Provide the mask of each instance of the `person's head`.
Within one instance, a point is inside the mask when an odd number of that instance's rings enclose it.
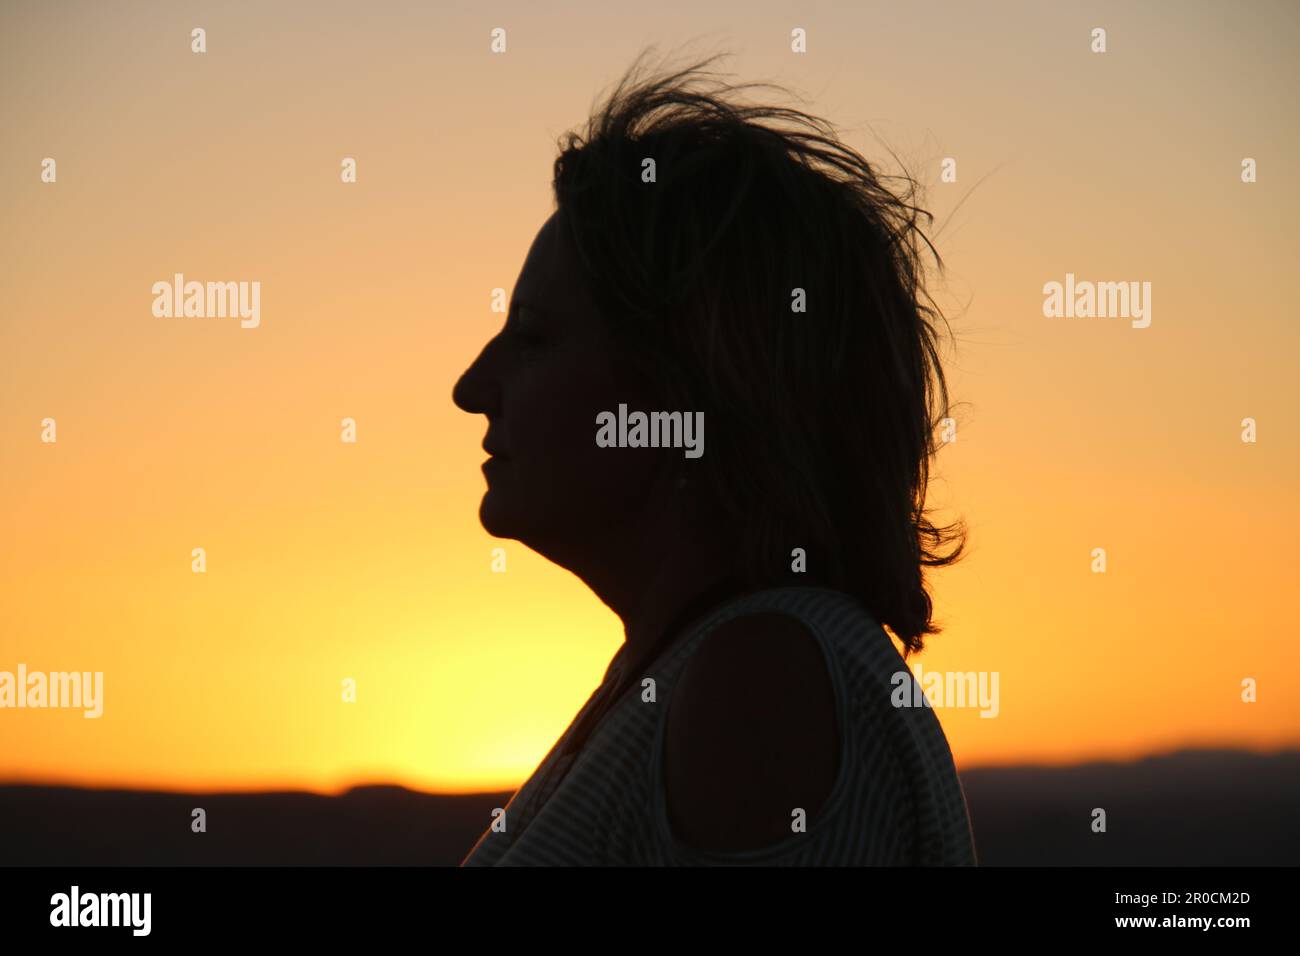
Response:
[[[925,293],[920,218],[929,215],[886,187],[884,178],[823,121],[790,108],[737,103],[730,94],[754,85],[705,84],[701,65],[644,80],[635,65],[582,131],[565,134],[552,172],[558,210],[542,227],[520,275],[507,323],[456,385],[456,404],[490,419],[485,448],[499,446],[508,459],[486,466],[490,486],[480,511],[486,530],[556,556],[672,518],[680,527],[705,529],[733,543],[738,571],[750,585],[817,584],[853,594],[912,651],[935,630],[923,568],[953,563],[963,551],[963,528],[932,525],[924,505],[936,425],[949,411],[933,319],[940,316]],[[705,453],[695,459],[676,449],[603,448],[596,443],[598,413],[630,409],[704,413]]]
[[[492,456],[484,466],[488,488],[479,511],[484,527],[494,536],[518,539],[564,566],[600,550],[607,540],[620,540],[628,550],[642,544],[640,532],[651,511],[661,512],[666,505],[663,483],[666,449],[599,447],[595,440],[598,415],[624,404],[641,410],[653,406],[656,391],[626,354],[593,299],[560,212],[550,216],[537,233],[517,279],[505,325],[458,380],[452,397],[463,410],[487,415],[488,429],[482,446]]]

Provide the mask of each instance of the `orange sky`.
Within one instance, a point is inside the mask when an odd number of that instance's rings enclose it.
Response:
[[[98,721],[62,710],[0,710],[0,779],[181,788],[339,787],[368,780],[456,790],[514,786],[526,775],[596,684],[622,635],[618,621],[576,579],[508,541],[508,573],[491,573],[491,540],[477,524],[484,423],[451,405],[451,384],[503,319],[489,310],[493,288],[510,289],[534,234],[549,212],[553,145],[647,42],[735,51],[725,69],[794,86],[871,158],[885,158],[870,125],[925,181],[949,275],[936,292],[960,340],[949,366],[960,436],[940,454],[933,500],[970,521],[972,556],[933,578],[941,633],[919,659],[923,669],[999,671],[1001,712],[940,711],[959,765],[1129,756],[1190,743],[1272,748],[1300,742],[1297,630],[1297,312],[1287,287],[1297,258],[1296,8],[1285,4],[1052,5],[943,3],[847,13],[830,4],[684,5],[614,13],[601,5],[460,7],[281,4],[269,8],[160,3],[9,4],[0,14],[4,318],[0,327],[0,670],[103,670],[106,708]],[[1042,285],[1070,272],[1082,279],[1152,282],[1152,326],[1138,330],[1123,320],[1043,318]],[[260,280],[262,321],[154,318],[150,287],[178,271],[197,280]],[[1089,30],[1106,26],[1110,52],[1089,53]],[[508,53],[487,53],[492,27],[508,29]],[[358,183],[339,183],[342,157],[358,158]],[[791,28],[808,29],[809,53],[789,52]],[[1243,156],[1258,160],[1259,182],[1239,182]],[[342,417],[359,422],[355,446],[338,440]],[[1108,549],[1108,573],[1089,572],[1092,548]],[[207,29],[208,53],[190,53],[192,27]],[[958,182],[938,181],[943,157],[958,160]],[[1241,443],[1239,422],[1257,419],[1259,442]],[[58,183],[40,182],[42,158],[57,159]],[[208,573],[190,572],[192,548],[207,549]],[[1258,680],[1259,702],[1239,701],[1244,677]],[[43,418],[57,419],[57,444],[39,441]],[[357,703],[340,702],[340,680],[357,680]]]

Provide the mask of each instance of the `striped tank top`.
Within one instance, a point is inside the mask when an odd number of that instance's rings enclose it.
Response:
[[[894,707],[890,700],[902,680],[906,700],[916,700],[913,677],[888,635],[857,600],[842,592],[815,587],[782,587],[751,593],[719,605],[644,667],[644,676],[655,679],[656,702],[643,702],[641,679],[634,680],[602,717],[576,755],[564,753],[571,733],[607,690],[619,684],[626,645],[614,656],[600,685],[559,740],[472,848],[461,866],[527,865],[975,865],[976,858],[966,801],[943,730],[931,707]],[[822,648],[834,692],[841,742],[838,777],[824,805],[806,820],[806,828],[762,849],[742,851],[704,851],[679,842],[669,824],[662,774],[663,741],[671,692],[693,652],[717,625],[740,615],[775,612],[793,616],[809,629]]]

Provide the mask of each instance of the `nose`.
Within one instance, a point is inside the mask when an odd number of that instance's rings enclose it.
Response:
[[[495,338],[489,342],[456,382],[452,394],[452,401],[463,411],[474,414],[494,415],[499,407],[499,386],[487,367]]]

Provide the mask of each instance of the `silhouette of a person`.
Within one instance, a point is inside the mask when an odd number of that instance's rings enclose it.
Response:
[[[468,862],[648,862],[699,852],[723,862],[756,853],[800,863],[830,860],[813,842],[872,842],[848,862],[923,862],[932,834],[912,834],[915,811],[880,788],[906,785],[922,764],[865,765],[887,759],[863,740],[911,733],[886,710],[850,705],[851,696],[887,694],[866,675],[900,659],[875,621],[889,624],[911,650],[929,628],[929,603],[920,579],[924,525],[915,508],[930,444],[931,374],[942,384],[907,252],[909,207],[882,188],[864,160],[846,185],[803,164],[833,143],[783,135],[692,84],[697,69],[620,90],[556,163],[557,210],[540,228],[518,276],[506,321],[454,386],[455,404],[487,419],[481,522],[493,536],[515,539],[578,576],[624,622],[625,642],[601,687],[508,810],[505,832],[484,834]],[[706,453],[692,461],[680,447],[601,447],[596,440],[598,416],[620,408],[704,414]],[[855,627],[871,627],[879,639],[869,665],[854,663]],[[968,830],[945,839],[950,862],[973,862]],[[961,800],[955,775],[932,783],[936,799]],[[729,603],[745,609],[701,631],[700,622]],[[669,699],[645,700],[648,674]],[[800,841],[799,815],[822,829]],[[847,618],[813,599],[861,609]],[[614,779],[626,767],[637,767],[632,783]],[[608,820],[596,807],[624,806]]]

